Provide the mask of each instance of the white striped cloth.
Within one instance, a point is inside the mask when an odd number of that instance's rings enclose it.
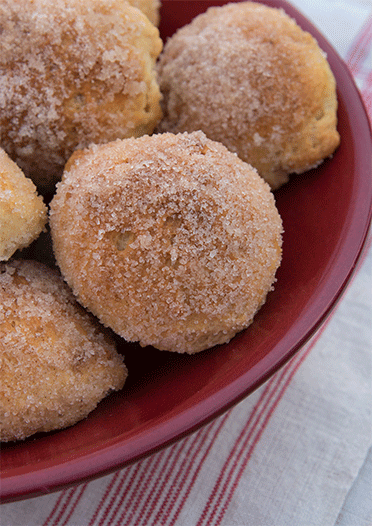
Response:
[[[332,315],[313,338],[300,352],[267,382],[246,399],[198,431],[156,454],[112,474],[52,494],[2,505],[0,519],[1,526],[285,526],[372,526],[372,500],[366,487],[371,460],[367,460],[360,476],[363,480],[355,482],[372,443],[371,422],[372,395],[371,384],[371,282],[372,252],[370,241],[354,278]],[[360,89],[370,116],[372,117],[372,0],[294,0],[293,4],[314,22],[346,61]]]

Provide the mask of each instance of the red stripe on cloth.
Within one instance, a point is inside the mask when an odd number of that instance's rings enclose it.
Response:
[[[136,512],[140,513],[142,518],[144,517],[143,513],[154,499],[160,502],[157,497],[162,494],[163,486],[163,480],[168,478],[168,482],[173,488],[173,479],[170,479],[172,469],[168,466],[175,466],[175,462],[179,462],[179,451],[184,448],[185,442],[179,443],[168,449],[148,459],[149,464],[143,474],[142,470],[136,474],[138,481],[130,495],[121,495],[119,503],[116,507],[115,512],[104,518],[109,520],[110,526],[116,518],[118,507],[123,505],[125,499],[128,504],[125,508],[117,523],[124,526],[124,519],[132,526]],[[163,472],[162,478],[156,481],[155,486],[151,486],[148,474],[151,464],[158,464],[167,450],[168,452],[163,463],[169,469]],[[195,441],[199,440],[197,436],[190,436],[189,440]],[[141,501],[146,496],[146,500],[143,507],[140,509]],[[137,500],[128,502],[131,496],[137,496]],[[154,465],[152,470],[155,474],[158,465]],[[145,487],[147,492],[147,497],[144,492],[143,487]],[[171,457],[175,457],[175,461],[171,462]],[[212,426],[216,426],[216,422],[212,422]],[[108,507],[112,509],[112,501]],[[97,512],[93,517],[97,520]],[[192,461],[194,456],[188,460]],[[134,479],[131,484],[135,484]],[[170,456],[169,451],[173,452]],[[175,471],[176,475],[179,472]],[[158,491],[155,490],[158,486]],[[140,487],[142,485],[142,490]]]
[[[111,478],[111,479],[106,489],[104,494],[101,499],[88,525],[89,526],[93,526],[95,523],[97,517],[109,495],[115,483],[119,477],[119,471],[117,471]]]
[[[151,492],[150,499],[148,498],[142,511],[142,514],[132,526],[139,526],[141,522],[147,525],[150,518],[156,511],[156,508],[159,503],[162,496],[163,496],[164,486],[159,485],[157,492]],[[167,472],[166,479],[170,488],[166,493],[168,500],[177,484],[178,479],[182,470],[187,468],[184,461],[180,463],[179,460],[179,455],[177,454],[172,463],[168,468]],[[192,441],[187,440],[182,443],[178,449],[178,453],[182,452],[186,459],[194,459],[200,445],[203,440],[199,440],[201,435],[197,434]],[[157,516],[162,514],[162,507],[157,512]],[[156,519],[151,522],[156,524],[158,519]]]
[[[206,426],[183,442],[175,445],[172,450],[172,455],[167,454],[164,459],[163,465],[168,467],[167,471],[164,471],[161,479],[156,482],[155,487],[160,488],[154,493],[154,485],[150,484],[148,474],[151,464],[162,455],[171,448],[151,457],[148,465],[145,470],[141,470],[136,473],[137,484],[132,476],[131,485],[135,487],[131,494],[124,495],[123,492],[119,497],[119,501],[114,511],[102,518],[100,522],[97,522],[98,510],[94,513],[90,524],[108,524],[112,525],[116,519],[118,509],[120,506],[124,507],[123,513],[117,520],[116,524],[123,526],[127,523],[132,526],[134,523],[136,512],[140,513],[140,519],[145,520],[144,524],[148,524],[145,517],[150,517],[151,513],[145,516],[144,513],[151,502],[153,507],[150,511],[155,510],[157,504],[162,504],[160,497],[163,493],[163,485],[164,479],[167,479],[167,485],[174,491],[184,488],[185,473],[178,485],[173,482],[180,476],[184,468],[187,473],[190,472],[193,482],[196,477],[195,471],[199,470],[207,455],[217,434],[229,415],[225,414],[221,421],[217,420]],[[173,479],[171,466],[177,466],[171,459],[175,455],[175,460],[179,463],[180,452],[185,449],[185,441],[187,441],[188,451],[183,462],[183,468],[173,469]],[[209,437],[209,443],[198,464],[195,463],[198,452],[202,452],[203,446]],[[140,484],[146,488],[147,492],[147,498],[141,491]],[[113,504],[112,497],[107,507],[112,510]],[[141,507],[141,498],[146,497],[145,505]],[[137,495],[137,499],[134,503],[131,497]],[[159,468],[156,464],[153,471]],[[101,501],[99,508],[103,507]],[[106,493],[105,497],[106,501],[108,497]],[[194,467],[192,474],[191,467]]]
[[[193,435],[173,446],[175,454],[173,462],[169,462],[169,458],[164,464],[166,468],[154,491],[154,487],[149,487],[147,498],[141,511],[141,515],[137,519],[136,523],[128,521],[134,516],[128,516],[126,524],[132,525],[141,523],[148,525],[149,517],[157,512],[157,508],[163,504],[161,498],[165,493],[168,498],[176,486],[176,482],[179,472],[176,468],[182,454],[185,458],[183,464],[186,459],[188,463],[194,462],[196,453],[200,448],[205,439],[202,435],[208,435],[211,428],[206,427],[202,429],[202,434],[200,432]],[[124,520],[126,511],[125,509],[117,524],[124,525]],[[216,422],[212,422],[212,428],[216,426]]]
[[[176,445],[177,452],[173,459],[172,463],[168,464],[166,472],[164,474],[164,479],[166,482],[166,486],[171,488],[178,478],[177,465],[178,465],[181,453],[191,457],[194,455],[195,439],[191,443],[187,440]],[[137,517],[137,519],[133,526],[138,526],[142,523],[147,524],[150,517],[155,513],[164,491],[165,486],[161,483],[151,490],[141,511],[141,515]],[[165,492],[168,499],[169,491],[172,489],[167,489]],[[126,526],[132,526],[127,520]],[[181,451],[184,450],[184,453]]]
[[[77,505],[81,499],[88,485],[88,483],[87,483],[80,485],[78,488],[78,494],[69,511],[67,515],[62,524],[62,526],[69,526],[69,520],[75,510]]]
[[[159,520],[165,517],[170,517],[173,509],[178,500],[180,500],[177,508],[173,513],[173,517],[168,524],[173,525],[177,519],[179,514],[185,503],[188,497],[200,471],[215,441],[231,412],[231,409],[221,418],[217,421],[218,425],[213,437],[205,449],[198,464],[194,466],[194,462],[195,458],[192,459],[185,468],[183,476],[176,490],[176,494],[172,498],[168,506],[159,517],[155,517],[155,520]],[[203,439],[196,453],[199,454],[207,439],[209,433],[204,433]],[[189,476],[190,478],[189,484],[186,487],[186,483]],[[194,469],[191,475],[191,468],[195,467]]]
[[[230,489],[227,495],[223,494],[224,500],[223,504],[220,499],[220,508],[222,503],[222,508],[219,512],[215,525],[220,525],[230,503],[234,493],[245,470],[248,462],[266,427],[270,419],[292,379],[298,368],[309,352],[309,349],[305,355],[304,355],[302,360],[297,363],[295,369],[291,372],[291,376],[287,380],[283,386],[266,416],[251,445],[243,459],[239,469],[235,475],[235,469],[238,463],[236,461],[236,466],[230,471],[228,480],[225,483],[226,490],[230,484]],[[248,442],[245,441],[241,450],[242,454],[246,448]],[[224,487],[222,491],[226,491]]]
[[[225,463],[196,526],[210,525],[216,526],[220,524],[226,512],[238,484],[252,454],[277,407],[298,369],[313,348],[328,324],[330,317],[327,321],[319,330],[315,337],[308,346],[303,353],[297,354],[283,369],[278,381],[277,376],[270,379],[269,383],[275,382],[275,386],[270,395],[269,403],[263,407],[253,423],[248,419],[246,426],[236,441],[229,457]]]
[[[160,453],[151,459],[149,464],[153,464],[149,474],[146,473],[146,478],[138,481],[137,488],[134,489],[133,493],[137,500],[131,502],[129,510],[125,507],[116,523],[122,526],[130,526],[134,525],[134,518],[137,513],[139,513],[141,518],[146,511],[148,505],[149,499],[153,495],[159,495],[162,491],[162,487],[166,479],[166,475],[164,469],[159,470],[160,464],[173,466],[176,461],[177,463],[177,443],[166,450]],[[137,492],[139,483],[142,486],[140,492]],[[152,485],[152,480],[158,472],[153,485]],[[129,515],[125,518],[127,511],[129,511]],[[160,477],[158,470],[161,471]],[[138,516],[136,521],[138,523]],[[124,518],[126,519],[124,523]]]
[[[74,495],[78,488],[71,488],[64,491],[61,496],[58,500],[54,508],[49,516],[43,525],[45,526],[49,524],[55,514],[58,513],[58,514],[54,520],[53,524],[58,523],[67,509]]]
[[[201,526],[204,524],[210,525],[211,521],[217,510],[221,498],[220,493],[221,488],[225,489],[223,481],[231,463],[235,468],[236,462],[236,458],[239,458],[240,445],[246,434],[248,441],[256,431],[258,425],[270,406],[271,400],[282,383],[283,379],[287,376],[288,367],[284,367],[279,374],[274,376],[267,384],[265,391],[258,402],[241,431],[230,451],[229,455],[222,468],[202,513],[198,521],[197,526]],[[263,396],[268,394],[267,400]],[[291,361],[289,365],[293,365]]]
[[[43,526],[48,526],[48,525],[53,517],[57,511],[63,500],[68,492],[68,490],[63,490],[60,494],[51,512],[48,516],[43,524]]]
[[[167,487],[161,486],[156,494],[153,493],[153,488],[150,488],[148,504],[152,504],[148,513],[142,516],[141,520],[130,524],[137,525],[141,523],[147,526],[149,524],[170,524],[174,523],[182,508],[202,466],[221,429],[230,415],[231,409],[220,419],[218,419],[202,429],[179,445],[184,459],[175,471],[176,464],[173,466],[169,466],[166,475],[167,483]],[[172,509],[182,491],[184,495],[172,517],[171,516]],[[185,484],[189,474],[190,482],[186,488]],[[117,524],[124,525],[122,516]],[[161,499],[162,495],[166,499],[166,503]],[[162,505],[169,503],[166,509]],[[178,479],[183,472],[181,480]],[[179,455],[177,455],[177,461],[179,461]],[[199,455],[199,462],[196,461]],[[154,516],[157,508],[159,509]],[[170,502],[168,500],[173,496]],[[204,454],[202,451],[204,446]]]
[[[177,453],[177,444],[148,458],[146,461],[140,463],[141,469],[138,473],[133,484],[133,490],[121,494],[114,514],[110,516],[110,522],[107,522],[110,526],[114,524],[114,519],[120,521],[121,526],[124,525],[124,519],[127,523],[132,524],[136,513],[141,513],[141,508],[142,502],[149,498],[152,492],[156,491],[156,488],[164,483],[165,473],[165,467],[170,464]],[[121,513],[120,519],[117,519],[117,513]],[[154,483],[151,481],[156,475]],[[161,474],[156,476],[159,472]]]
[[[346,59],[347,64],[353,75],[357,75],[361,68],[362,63],[368,54],[366,51],[370,45],[372,41],[372,15],[370,15],[358,34],[352,43],[347,54]]]
[[[203,464],[206,459],[210,449],[218,435],[222,426],[226,422],[222,422],[220,427],[216,431],[214,439],[210,446],[203,456],[201,462],[193,476],[188,486],[185,491],[183,496],[178,506],[173,515],[173,517],[169,517],[168,522],[169,526],[173,526],[178,518],[179,515],[182,510],[195,482],[197,476]],[[258,402],[252,410],[251,415],[254,414],[257,409],[264,399],[266,398],[269,391],[269,385],[267,385],[264,390]],[[225,416],[229,416],[233,409],[230,409]]]
[[[192,486],[196,478],[220,431],[231,413],[227,412],[221,418],[217,419],[200,430],[190,437],[186,439],[183,445],[189,446],[182,448],[183,461],[179,462],[178,468],[171,481],[164,505],[159,508],[153,520],[155,524],[163,524],[167,519],[169,520],[173,509],[177,502],[182,499]],[[145,518],[144,524],[146,525],[149,518],[149,516]],[[191,480],[187,486],[187,479]]]
[[[108,499],[105,508],[102,512],[102,516],[100,517],[99,521],[94,523],[95,526],[104,524],[104,523],[113,507],[116,500],[122,491],[126,491],[126,489],[133,481],[137,473],[140,469],[141,464],[139,463],[132,468],[126,469],[121,472],[120,480],[118,482],[117,486],[112,495],[108,495]],[[129,481],[125,487],[123,488],[125,481]],[[131,475],[131,470],[133,472]]]
[[[106,524],[112,525],[117,515],[120,511],[121,506],[126,497],[138,491],[140,485],[147,471],[149,464],[149,459],[142,462],[138,462],[135,466],[131,477],[127,477],[128,471],[125,469],[119,485],[115,493],[112,497],[107,505],[99,523],[99,526]],[[125,486],[123,482],[127,482]]]
[[[166,486],[161,485],[157,493],[154,494],[153,488],[149,488],[149,495],[147,504],[150,508],[146,515],[143,515],[143,508],[140,521],[124,523],[125,509],[119,520],[116,524],[121,526],[125,524],[136,525],[142,524],[146,526],[149,524],[174,524],[191,490],[203,464],[207,457],[209,452],[231,412],[231,409],[220,419],[218,419],[203,428],[196,434],[188,438],[177,446],[184,457],[177,470],[173,470],[176,465],[169,466],[165,475],[167,482]],[[183,497],[177,508],[171,517],[172,508],[177,501],[182,491],[184,493]],[[173,498],[167,509],[162,509],[164,504],[167,504],[173,494]],[[187,487],[185,487],[186,478],[190,473],[190,481]],[[185,473],[177,485],[177,480],[183,471]],[[198,455],[200,456],[199,463],[196,462]],[[204,445],[204,454],[201,452]],[[179,455],[177,455],[177,461],[179,461]],[[210,441],[206,446],[207,440]]]

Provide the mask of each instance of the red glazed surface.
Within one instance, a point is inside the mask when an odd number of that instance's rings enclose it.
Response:
[[[364,108],[351,76],[343,62],[319,32],[293,8],[281,0],[267,0],[266,4],[275,7],[283,7],[290,16],[294,17],[302,28],[312,33],[326,52],[338,84],[340,146],[334,157],[312,172],[297,177],[275,194],[285,228],[282,265],[278,272],[276,286],[250,328],[239,335],[228,344],[193,356],[178,355],[121,343],[120,348],[125,355],[130,376],[122,392],[110,396],[85,420],[68,429],[31,438],[23,442],[3,445],[1,449],[1,495],[4,501],[50,492],[67,485],[107,473],[135,461],[176,440],[217,416],[257,388],[285,363],[319,327],[339,298],[355,267],[366,237],[371,217],[372,185],[372,153],[371,132]],[[163,0],[161,30],[164,39],[212,4],[221,6],[225,1]]]

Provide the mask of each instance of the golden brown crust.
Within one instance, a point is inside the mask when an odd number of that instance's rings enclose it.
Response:
[[[26,177],[16,164],[11,160],[4,150],[0,149],[0,261],[8,260],[12,256],[16,250],[24,248],[37,238],[44,228],[47,221],[47,208],[41,196],[37,195],[36,187],[30,179]]]
[[[160,18],[159,11],[161,5],[160,0],[128,0],[130,4],[139,9],[144,13],[155,26],[159,25]]]
[[[255,167],[274,190],[288,180],[288,174],[294,172],[301,173],[315,166],[333,153],[340,141],[336,128],[336,111],[337,107],[335,80],[325,57],[314,38],[298,26],[284,11],[251,2],[243,2],[210,9],[179,30],[166,44],[160,59],[158,71],[160,88],[164,96],[163,103],[164,118],[159,127],[161,131],[180,132],[201,129],[212,139],[219,141]]]
[[[99,324],[77,304],[71,292],[56,272],[39,263],[24,260],[0,264],[0,414],[0,439],[4,441],[19,440],[38,432],[63,428],[71,425],[84,418],[109,391],[121,389],[128,374],[121,357],[117,354],[114,343]]]
[[[33,0],[26,2],[19,0],[4,0],[0,6],[1,45],[0,66],[0,117],[1,145],[25,172],[40,188],[51,189],[62,173],[64,164],[75,149],[85,147],[94,142],[105,142],[121,137],[137,136],[152,132],[161,117],[159,89],[155,73],[155,62],[162,48],[158,30],[140,10],[121,0],[94,0],[87,2],[75,0]]]
[[[190,134],[165,134],[113,142],[74,155],[51,203],[50,223],[56,260],[64,276],[81,303],[124,338],[164,350],[193,353],[227,341],[249,324],[271,288],[281,259],[281,222],[270,188],[254,170],[222,145],[209,140],[201,131]]]

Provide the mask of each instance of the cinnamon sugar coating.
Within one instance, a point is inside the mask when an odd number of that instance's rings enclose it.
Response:
[[[219,141],[255,167],[274,190],[288,181],[288,174],[304,172],[316,166],[335,151],[340,139],[337,130],[337,103],[334,77],[324,54],[313,37],[302,29],[283,11],[252,2],[238,2],[219,7],[213,7],[197,17],[188,25],[180,29],[167,42],[160,58],[158,70],[160,88],[164,98],[162,104],[164,117],[159,127],[160,131],[176,132],[203,130],[209,138]]]
[[[0,441],[21,440],[35,433],[49,431],[69,426],[84,418],[95,408],[99,401],[111,391],[121,389],[127,376],[127,371],[121,356],[117,352],[111,337],[101,325],[76,302],[72,294],[57,272],[35,261],[14,261],[0,265]]]
[[[36,188],[32,181],[24,175],[20,169],[9,157],[4,150],[0,149],[0,261],[6,261],[13,255],[16,250],[25,248],[35,240],[43,230],[47,221],[47,209],[42,197],[37,194]]]
[[[162,48],[158,30],[142,11],[122,0],[91,0],[87,2],[76,0],[3,0],[0,4],[0,144],[41,190],[50,191],[62,173],[64,164],[76,148],[83,148],[94,142],[107,142],[114,139],[151,133],[161,117],[160,94],[155,72],[155,62]]]
[[[192,353],[229,341],[235,334],[248,326],[263,303],[275,280],[275,274],[281,260],[282,223],[269,187],[252,168],[220,144],[210,140],[201,132],[174,135],[169,133],[117,141],[75,153],[69,162],[51,204],[50,221],[55,256],[63,275],[80,302],[117,333],[129,341],[139,341],[142,346],[151,345],[162,350]]]

